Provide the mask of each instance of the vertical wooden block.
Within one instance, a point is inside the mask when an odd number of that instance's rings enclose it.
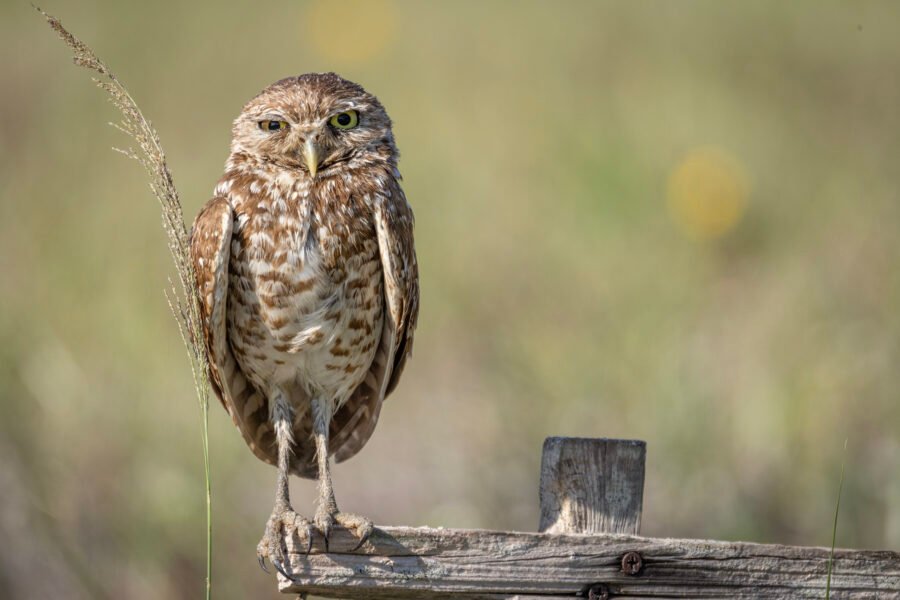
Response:
[[[541,513],[539,531],[550,533],[617,533],[638,534],[640,529],[646,453],[646,442],[637,440],[550,437],[546,439],[543,448],[540,487],[540,499]]]

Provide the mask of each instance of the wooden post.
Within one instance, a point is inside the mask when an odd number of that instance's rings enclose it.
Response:
[[[726,598],[738,600],[821,600],[825,595],[831,549],[699,540],[637,538],[641,518],[646,443],[638,441],[591,439],[548,438],[544,445],[541,479],[541,533],[394,527],[378,528],[363,548],[356,549],[357,539],[341,527],[333,530],[328,553],[318,535],[309,554],[294,532],[287,541],[291,578],[278,574],[281,592],[357,600],[546,600],[636,598]],[[900,598],[900,554],[888,551],[836,550],[830,587],[835,598],[859,600]]]
[[[557,534],[568,533],[620,533],[636,535],[640,529],[646,453],[646,443],[642,441],[609,439],[550,437],[544,441],[540,482],[540,532]]]
[[[699,540],[641,538],[622,534],[558,534],[394,527],[381,527],[361,550],[353,551],[358,539],[344,529],[335,529],[328,554],[319,538],[308,556],[304,546],[292,536],[289,548],[291,580],[278,575],[282,592],[357,600],[590,600],[629,598],[727,598],[731,600],[823,600],[831,549]],[[832,598],[843,600],[897,600],[900,596],[900,553],[887,551],[836,550],[831,585]]]

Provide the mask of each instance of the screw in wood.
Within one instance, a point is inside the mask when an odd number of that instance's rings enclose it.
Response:
[[[598,583],[590,586],[588,593],[588,600],[609,600],[609,590],[607,586],[603,584]]]
[[[643,565],[641,556],[638,552],[631,551],[624,555],[621,562],[622,572],[628,575],[638,575]]]

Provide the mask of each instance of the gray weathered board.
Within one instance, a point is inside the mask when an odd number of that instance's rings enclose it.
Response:
[[[638,538],[641,520],[646,444],[642,441],[552,437],[544,443],[540,489],[542,533],[390,527],[380,528],[358,552],[349,552],[358,542],[343,530],[335,531],[327,555],[319,538],[308,556],[299,552],[299,540],[293,536],[287,540],[293,581],[279,575],[280,591],[349,599],[496,600],[509,598],[550,600],[582,596],[591,600],[614,598],[688,598],[789,599],[825,598],[829,549],[693,540]],[[900,599],[900,556],[896,552],[841,550],[835,552],[832,599]]]
[[[646,451],[646,443],[642,441],[599,438],[548,437],[543,445],[540,481],[540,504],[541,510],[539,531],[549,533],[618,533],[639,534],[641,521]]]
[[[295,540],[290,541],[291,564],[296,583],[280,578],[282,592],[306,591],[321,596],[354,599],[479,599],[520,598],[524,599],[573,598],[594,582],[608,585],[610,598],[824,598],[829,549],[710,541],[648,538],[609,534],[554,534],[388,527],[379,530],[358,553],[346,553],[357,541],[343,530],[337,531],[327,555],[318,541],[309,557],[297,553]],[[888,599],[900,598],[900,554],[888,551],[836,551],[831,598]],[[639,552],[644,564],[637,576],[623,574],[620,560],[628,552]]]

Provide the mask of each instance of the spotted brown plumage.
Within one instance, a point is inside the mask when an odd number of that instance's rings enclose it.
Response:
[[[279,80],[248,103],[234,123],[231,153],[214,195],[195,220],[191,235],[191,252],[196,272],[213,388],[255,456],[279,468],[275,507],[258,550],[261,564],[268,557],[282,573],[285,567],[281,535],[296,528],[311,543],[312,523],[294,512],[289,503],[287,473],[318,479],[320,496],[314,523],[326,537],[335,521],[357,532],[362,544],[373,528],[369,520],[338,511],[331,484],[329,457],[344,461],[357,453],[372,435],[384,399],[396,386],[411,351],[418,310],[418,274],[413,238],[413,213],[402,192],[390,119],[377,99],[357,85],[328,72]]]

